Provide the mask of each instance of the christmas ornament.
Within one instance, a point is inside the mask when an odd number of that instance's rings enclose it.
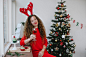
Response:
[[[50,50],[53,51],[53,49]]]
[[[68,27],[68,23],[66,26]]]
[[[63,42],[60,42],[61,47],[63,44]]]
[[[69,35],[69,31],[68,30],[67,35]]]
[[[68,26],[71,27],[71,26],[69,22]]]
[[[56,46],[55,51],[58,51],[59,48],[57,47]]]
[[[52,46],[52,44],[49,45]]]
[[[73,19],[72,17],[71,20]]]
[[[67,36],[67,34],[64,35]]]
[[[76,46],[75,44],[74,47]]]
[[[62,15],[59,16],[62,17]]]
[[[61,7],[63,7],[63,4],[61,4]]]
[[[58,27],[58,23],[57,22],[56,27]]]
[[[78,21],[76,26],[80,25],[79,24],[79,23]]]
[[[81,29],[82,29],[83,25],[82,23],[81,25]]]
[[[50,34],[54,33],[52,32],[51,30]]]
[[[73,23],[75,23],[75,20],[73,20]]]
[[[66,52],[67,53],[69,53],[69,49],[67,47]]]
[[[62,38],[65,38],[65,35],[62,35]]]
[[[61,30],[61,28],[58,29]]]
[[[56,37],[55,42],[57,42],[57,38]]]
[[[70,53],[71,55],[71,50]]]
[[[58,10],[61,8],[57,7]]]
[[[67,46],[64,45],[63,47],[65,48]]]
[[[60,42],[62,41],[61,39]]]
[[[63,21],[62,24],[63,27],[65,25]]]
[[[69,13],[66,18],[70,19],[68,18],[70,18]]]
[[[57,33],[56,31],[55,36],[58,36],[58,32]]]
[[[66,18],[67,17],[63,18],[66,19]]]
[[[61,53],[58,55],[61,56]]]
[[[66,13],[66,10],[65,11]]]
[[[72,52],[75,53],[75,51]]]
[[[73,41],[73,39],[70,40]]]
[[[56,15],[57,14],[53,15],[56,16]]]

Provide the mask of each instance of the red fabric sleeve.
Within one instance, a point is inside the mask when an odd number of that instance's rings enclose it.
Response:
[[[21,39],[20,42],[21,47],[23,45],[25,45],[24,40],[26,40],[25,34]]]
[[[44,44],[47,48],[48,41],[47,43],[47,38],[44,38]]]

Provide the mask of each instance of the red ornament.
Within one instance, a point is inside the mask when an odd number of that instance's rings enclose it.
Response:
[[[58,36],[58,32],[56,32],[55,35]]]
[[[73,39],[70,40],[73,41]]]
[[[61,47],[63,44],[63,42],[60,42]]]
[[[52,44],[49,45],[52,46]]]
[[[65,17],[64,19],[66,19]]]
[[[73,20],[73,23],[75,23],[75,20]]]
[[[83,25],[82,23],[81,25],[81,29],[82,29]]]
[[[69,35],[69,32],[67,32],[67,35]]]
[[[68,18],[70,18],[69,13],[66,18],[70,19]]]
[[[75,53],[75,51],[72,52]]]
[[[67,46],[64,45],[63,47],[65,48]]]
[[[59,10],[59,7],[56,8]]]
[[[62,41],[61,39],[60,41]]]
[[[66,13],[66,10],[65,11]]]

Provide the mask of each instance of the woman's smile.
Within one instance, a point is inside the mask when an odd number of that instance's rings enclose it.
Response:
[[[36,23],[38,22],[34,23],[34,24],[38,24]]]

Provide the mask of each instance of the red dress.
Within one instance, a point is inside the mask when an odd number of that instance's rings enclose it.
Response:
[[[40,38],[40,33],[38,28],[36,28],[37,30],[36,36],[36,40],[35,45],[33,42],[31,46],[31,43],[30,43],[32,50],[33,57],[38,57],[38,53],[42,50],[44,44],[47,48],[47,43],[48,43],[46,38],[44,38],[44,42],[45,41],[43,45],[42,40],[41,36]],[[44,55],[41,57],[57,57],[55,56],[54,56],[48,53],[48,52],[45,48]],[[27,37],[23,36],[20,42],[20,45],[25,45],[24,41],[26,38]]]

